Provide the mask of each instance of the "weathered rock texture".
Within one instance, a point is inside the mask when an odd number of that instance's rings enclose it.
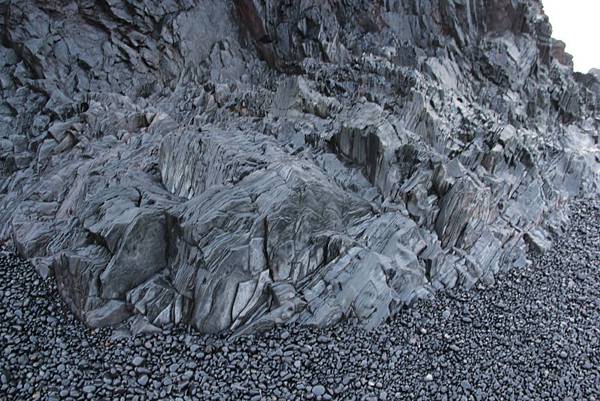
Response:
[[[185,0],[27,1],[0,1],[2,41],[0,63],[0,237],[34,262],[41,274],[53,274],[64,299],[76,314],[92,327],[129,323],[136,332],[171,322],[189,324],[204,332],[231,330],[241,333],[291,321],[324,326],[351,316],[371,328],[405,304],[439,289],[493,281],[497,272],[527,264],[524,251],[528,245],[543,251],[551,246],[547,229],[559,229],[565,218],[561,208],[570,196],[597,195],[599,186],[600,83],[597,74],[575,74],[563,43],[551,38],[551,27],[538,0],[416,0],[377,1]]]

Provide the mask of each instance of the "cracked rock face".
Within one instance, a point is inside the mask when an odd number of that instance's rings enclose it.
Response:
[[[246,333],[289,322],[323,326],[349,318],[371,328],[417,298],[428,297],[440,289],[492,282],[497,272],[526,265],[526,246],[542,251],[551,246],[548,230],[560,230],[566,218],[562,208],[571,196],[597,196],[600,183],[600,83],[597,72],[575,73],[563,43],[551,37],[551,27],[538,0],[422,0],[321,2],[178,0],[170,1],[0,1],[2,42],[0,48],[0,239],[31,260],[42,275],[52,274],[66,303],[88,326],[99,327],[127,324],[133,332],[151,331],[168,323],[190,324],[200,331]]]

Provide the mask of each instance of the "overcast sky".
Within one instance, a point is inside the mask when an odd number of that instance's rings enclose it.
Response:
[[[566,51],[574,56],[574,70],[582,72],[588,72],[590,68],[600,68],[600,0],[542,0],[545,12],[548,16],[553,28],[553,37],[561,40],[566,43]]]

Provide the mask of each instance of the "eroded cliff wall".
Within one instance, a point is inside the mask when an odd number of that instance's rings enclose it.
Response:
[[[574,74],[563,44],[551,38],[551,27],[538,0],[392,0],[386,1],[144,0],[62,1],[0,1],[2,41],[0,63],[0,238],[35,263],[40,273],[53,275],[68,306],[91,327],[129,323],[136,332],[169,322],[189,324],[204,332],[231,330],[241,333],[285,322],[326,325],[351,317],[372,328],[404,304],[446,288],[493,281],[497,272],[525,265],[527,245],[542,251],[550,246],[547,230],[558,230],[566,217],[562,208],[570,197],[598,195],[600,156],[598,145],[600,82],[595,74]]]

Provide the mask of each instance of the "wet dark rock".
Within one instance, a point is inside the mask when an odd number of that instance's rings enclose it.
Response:
[[[149,379],[147,375],[142,375],[137,379],[137,383],[141,386],[146,386],[148,383]]]
[[[142,365],[145,361],[146,360],[142,357],[140,356],[136,356],[132,359],[131,363],[133,366],[138,367]]]
[[[87,385],[82,388],[82,391],[85,393],[94,393],[96,389],[97,388],[93,385]]]
[[[320,385],[317,385],[312,387],[312,394],[318,397],[323,395],[325,394],[325,390],[324,386]]]

